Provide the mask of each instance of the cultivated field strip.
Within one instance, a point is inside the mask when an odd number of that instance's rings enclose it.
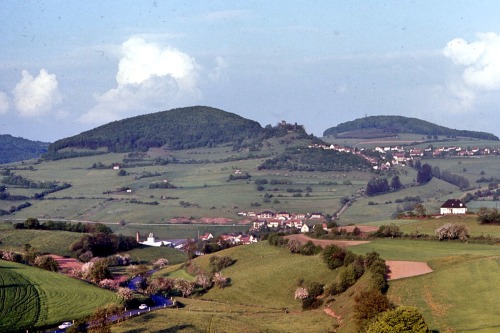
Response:
[[[50,325],[54,325],[60,322],[79,318],[91,314],[95,308],[119,301],[116,294],[76,279],[68,277],[62,274],[51,272],[28,266],[0,260],[0,332],[9,331],[17,331],[27,328],[35,328]]]
[[[15,268],[10,267],[6,267],[0,263],[0,331],[25,328],[30,327],[38,321],[41,311],[40,297],[37,288],[32,283],[21,274],[17,273]]]

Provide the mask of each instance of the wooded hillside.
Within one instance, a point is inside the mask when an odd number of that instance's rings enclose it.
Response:
[[[33,141],[26,139],[18,137],[14,137],[10,135],[0,135],[0,164],[30,159],[39,157],[42,154],[46,152],[49,145],[50,144],[38,141]]]
[[[201,106],[193,106],[139,116],[112,122],[69,138],[59,140],[50,145],[48,156],[64,148],[73,148],[96,149],[105,147],[111,152],[144,151],[152,147],[159,147],[164,146],[173,150],[185,149],[197,147],[209,147],[221,144],[240,144],[246,140],[259,136],[263,130],[259,123],[244,118],[232,113],[209,107]]]
[[[369,132],[370,136],[374,136],[374,130],[378,130],[376,134],[380,136],[387,135],[395,135],[399,133],[410,133],[426,135],[439,135],[453,137],[468,137],[477,139],[498,141],[500,139],[491,133],[452,129],[441,126],[419,119],[400,116],[370,116],[339,124],[335,127],[331,127],[324,131],[323,136],[354,137],[358,137],[363,132]],[[355,134],[348,132],[356,132]]]

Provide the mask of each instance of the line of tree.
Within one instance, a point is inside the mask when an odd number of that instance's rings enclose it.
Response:
[[[442,172],[440,170],[439,166],[434,166],[436,167],[432,167],[432,175],[439,179],[440,179],[456,186],[460,188],[461,189],[466,189],[470,188],[470,185],[468,179],[463,176],[456,174],[450,172],[450,171],[446,170]]]
[[[50,220],[41,222],[36,218],[31,217],[22,222],[14,224],[15,229],[45,230],[60,231],[65,231],[81,233],[112,233],[112,230],[107,226],[101,223],[84,223],[80,222],[76,223],[71,223],[63,221],[54,221]]]

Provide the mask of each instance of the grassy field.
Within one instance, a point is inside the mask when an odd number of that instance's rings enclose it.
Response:
[[[185,307],[180,309],[167,309],[149,313],[112,327],[112,332],[181,332],[185,333],[206,332],[240,332],[244,333],[273,332],[330,332],[335,324],[335,319],[327,316],[320,310],[286,313],[281,310],[271,309],[246,305],[230,304],[221,302],[187,299],[181,300]]]
[[[20,331],[24,329],[55,325],[61,322],[85,316],[91,314],[95,308],[111,303],[116,303],[118,299],[115,293],[101,289],[76,279],[70,278],[63,275],[23,265],[0,260],[0,331]]]
[[[486,236],[490,236],[496,238],[500,238],[500,225],[482,225],[477,220],[477,216],[473,215],[466,215],[464,216],[442,216],[444,217],[412,221],[400,225],[400,229],[405,233],[413,233],[417,231],[422,234],[435,235],[435,230],[446,223],[466,224],[468,226],[471,237]],[[393,221],[392,223],[396,222],[397,225],[399,221]]]
[[[70,245],[75,241],[81,238],[82,234],[70,232],[60,231],[27,230],[17,230],[10,228],[6,228],[1,231],[0,238],[0,249],[22,252],[25,244],[29,244],[33,247],[38,249],[42,253],[48,253],[57,254],[63,256],[71,256]]]
[[[126,252],[128,254],[129,254],[133,261],[137,263],[142,264],[148,263],[156,259],[161,258],[165,258],[169,260],[169,265],[173,265],[183,263],[187,260],[187,254],[178,250],[168,247],[151,247],[146,246]]]
[[[500,290],[500,286],[497,282],[500,269],[499,247],[493,245],[469,244],[458,242],[415,241],[404,240],[386,239],[350,248],[357,253],[365,253],[369,251],[377,251],[385,260],[397,260],[426,261],[435,272],[423,276],[391,281],[389,291],[389,297],[398,304],[413,305],[417,306],[422,312],[431,329],[441,332],[463,332],[467,331],[484,332],[497,332],[499,328],[498,319],[500,312],[496,305]]]
[[[223,270],[223,274],[231,279],[231,287],[223,289],[214,288],[200,298],[204,299],[237,304],[256,305],[272,309],[278,309],[287,308],[294,311],[300,310],[301,303],[293,299],[298,280],[302,278],[306,282],[319,282],[325,284],[334,280],[336,276],[336,272],[329,270],[319,256],[311,256],[291,255],[287,250],[271,246],[264,242],[260,242],[256,244],[231,248],[219,253],[219,255],[227,255],[237,260],[235,264]],[[204,269],[208,268],[210,255],[200,257],[194,260],[194,264]]]
[[[186,307],[179,310],[166,310],[127,322],[114,328],[114,332],[142,332],[147,321],[147,330],[155,332],[190,332],[207,331],[228,332],[239,326],[242,332],[294,332],[298,331],[317,332],[333,331],[336,326],[338,332],[355,332],[352,309],[356,293],[366,281],[362,279],[353,287],[336,299],[328,306],[343,317],[341,325],[321,311],[301,311],[299,302],[292,298],[299,278],[303,278],[305,282],[329,283],[335,279],[336,272],[327,269],[319,256],[309,257],[291,254],[285,250],[263,243],[229,249],[218,254],[231,256],[237,263],[221,272],[231,280],[231,286],[224,289],[213,288],[208,293],[194,299],[184,300]],[[381,239],[370,243],[351,247],[352,251],[359,254],[376,251],[386,260],[426,261],[433,269],[432,273],[422,276],[391,281],[388,296],[396,304],[418,306],[433,332],[462,332],[466,331],[497,332],[500,312],[496,306],[500,288],[497,281],[500,270],[499,246],[467,243],[390,239]],[[170,267],[156,274],[173,277],[186,277],[181,265]],[[194,262],[199,267],[207,269],[210,256],[198,257]],[[288,314],[283,313],[284,308],[288,310]]]
[[[128,175],[119,176],[116,170],[90,168],[95,162],[109,165],[122,162],[126,154],[111,154],[37,163],[31,162],[7,165],[11,167],[20,167],[10,172],[36,182],[48,181],[69,182],[73,187],[47,195],[45,200],[29,200],[32,206],[3,218],[23,220],[30,217],[117,223],[122,220],[137,224],[155,224],[167,222],[171,219],[180,217],[198,219],[205,217],[223,217],[233,219],[236,224],[242,219],[236,214],[240,211],[256,211],[270,209],[277,211],[285,210],[300,213],[316,211],[332,214],[340,208],[340,198],[354,194],[357,189],[365,187],[367,182],[372,176],[369,172],[295,172],[260,170],[256,168],[265,160],[261,158],[220,162],[225,159],[234,158],[227,148],[199,149],[167,153],[182,161],[191,160],[197,163],[156,165],[124,168]],[[287,180],[290,184],[264,185],[264,190],[258,191],[254,179],[264,179],[270,180]],[[27,189],[9,186],[8,191],[13,195],[32,195],[40,189]],[[228,181],[236,170],[249,173],[252,177],[247,180],[238,180]],[[149,189],[150,184],[164,182],[165,180],[174,185],[176,189]],[[0,201],[0,209],[7,210],[25,201]],[[303,191],[301,197],[294,197],[289,189],[299,189]],[[268,202],[263,202],[266,193],[272,196]],[[117,191],[121,188],[128,188],[131,192]],[[180,202],[189,203],[190,207],[183,207]],[[309,187],[312,191],[306,196],[305,189]]]

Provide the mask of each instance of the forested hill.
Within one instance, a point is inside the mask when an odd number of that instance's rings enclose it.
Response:
[[[261,135],[263,129],[258,122],[246,119],[235,114],[204,106],[194,106],[138,116],[122,120],[112,122],[74,136],[59,140],[50,145],[48,156],[63,148],[73,148],[96,149],[106,146],[110,152],[144,151],[149,148],[165,146],[174,150],[198,147],[213,146],[221,144],[237,144]]]
[[[497,141],[500,139],[491,133],[452,129],[441,126],[419,119],[400,116],[370,116],[339,124],[335,127],[331,127],[324,131],[323,136],[361,137],[365,133],[373,136],[386,134],[387,135],[393,135],[399,133],[410,133],[426,135],[443,135],[451,137],[466,137],[487,140]]]
[[[46,152],[49,145],[50,144],[38,141],[33,141],[26,139],[5,134],[6,135],[0,135],[0,164],[14,162],[29,159],[40,157],[44,153]]]

